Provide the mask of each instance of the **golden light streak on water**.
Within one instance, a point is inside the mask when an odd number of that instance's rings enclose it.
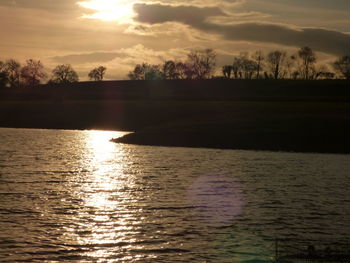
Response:
[[[124,171],[128,156],[124,150],[123,145],[112,143],[109,139],[119,137],[125,134],[125,132],[93,131],[87,131],[86,142],[86,159],[90,161],[85,163],[88,173],[86,174],[85,183],[81,185],[78,195],[82,198],[84,206],[81,210],[80,216],[87,218],[84,228],[88,230],[89,235],[78,236],[78,242],[82,245],[96,245],[102,248],[86,253],[86,256],[98,259],[104,259],[108,257],[113,253],[113,249],[106,250],[105,247],[111,246],[126,241],[130,242],[129,233],[134,229],[130,225],[129,221],[137,221],[128,210],[124,207],[123,202],[134,198],[127,192],[121,190],[128,186],[132,186],[134,179],[130,176],[126,176]],[[125,217],[121,213],[125,213]],[[118,216],[114,216],[117,212]]]

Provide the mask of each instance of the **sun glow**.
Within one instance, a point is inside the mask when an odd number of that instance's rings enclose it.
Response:
[[[95,12],[91,14],[84,14],[82,17],[84,18],[97,19],[105,21],[116,21],[119,23],[130,23],[134,14],[133,9],[133,2],[124,0],[91,0],[85,1],[78,2],[78,5],[87,9],[93,10]]]

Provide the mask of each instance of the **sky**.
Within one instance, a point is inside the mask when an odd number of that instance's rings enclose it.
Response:
[[[232,63],[233,57],[241,52],[253,52],[257,50],[269,51],[279,49],[292,53],[302,46],[309,46],[318,53],[319,60],[323,63],[329,63],[337,57],[350,53],[350,0],[167,0],[130,0],[0,0],[0,31],[2,35],[0,43],[0,60],[14,58],[23,63],[30,58],[41,60],[49,73],[57,64],[71,64],[82,80],[86,80],[88,72],[94,67],[102,65],[107,67],[106,79],[126,79],[126,75],[136,64],[144,62],[157,64],[169,59],[184,60],[189,50],[211,48],[218,53],[218,67]]]

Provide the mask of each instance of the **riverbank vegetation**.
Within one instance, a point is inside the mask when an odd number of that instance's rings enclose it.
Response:
[[[187,54],[187,58],[183,61],[165,60],[163,64],[151,64],[144,62],[136,65],[132,71],[127,75],[128,79],[133,80],[192,80],[215,79],[246,79],[250,80],[255,79],[262,80],[275,79],[309,80],[332,79],[350,79],[350,55],[346,55],[341,57],[329,64],[319,64],[317,54],[309,47],[301,47],[298,52],[294,54],[290,54],[282,50],[277,50],[271,51],[265,54],[263,51],[257,51],[251,54],[245,52],[233,57],[232,63],[227,65],[223,65],[221,69],[217,69],[217,55],[215,51],[211,49],[199,50],[193,50]],[[9,87],[13,88],[22,87],[36,87],[40,84],[44,83],[53,84],[62,84],[75,83],[79,81],[79,77],[72,65],[68,64],[57,65],[49,75],[40,60],[28,59],[23,65],[19,62],[13,59],[9,59],[5,61],[0,61],[0,88]],[[103,81],[107,68],[103,66],[98,66],[90,71],[86,76],[92,81]]]

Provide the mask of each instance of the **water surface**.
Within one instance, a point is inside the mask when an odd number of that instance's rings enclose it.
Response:
[[[109,139],[123,135],[118,132],[13,129],[0,129],[0,262],[50,262],[55,261],[80,262],[269,262],[274,255],[274,241],[277,236],[292,245],[317,244],[342,244],[348,242],[350,231],[350,194],[350,155],[338,155],[287,153],[139,146],[110,143]]]

